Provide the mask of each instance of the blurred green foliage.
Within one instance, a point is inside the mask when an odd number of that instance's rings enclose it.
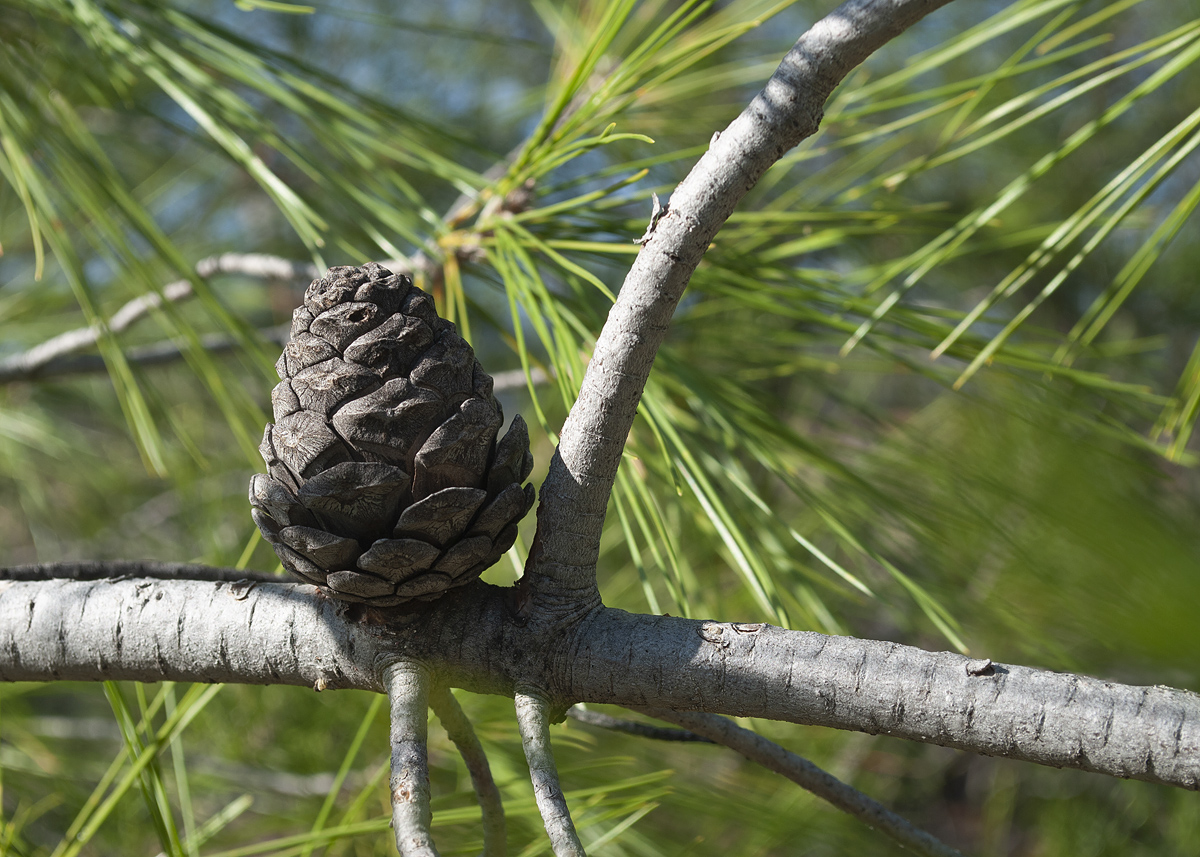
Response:
[[[1200,17],[1169,0],[953,3],[883,50],[834,93],[822,130],[772,169],[716,238],[677,314],[632,434],[601,551],[605,602],[632,610],[751,620],[886,639],[1131,681],[1200,688],[1200,539],[1193,428],[1200,404],[1198,267]],[[72,329],[95,324],[106,374],[35,378],[0,386],[0,564],[132,556],[275,568],[246,514],[245,490],[272,383],[273,348],[258,332],[287,320],[304,284],[193,273],[198,259],[225,252],[268,252],[324,265],[424,255],[419,282],[469,337],[489,370],[525,369],[529,383],[500,396],[534,426],[539,481],[595,338],[647,222],[651,190],[664,196],[764,81],[793,40],[831,5],[813,2],[476,2],[336,5],[11,0],[0,8],[0,361]],[[1,854],[389,854],[384,713],[369,695],[280,688],[46,685],[0,687]],[[824,730],[753,724],[974,855],[1192,855],[1200,838],[1200,807],[1189,793]],[[591,853],[618,855],[811,855],[900,853],[876,835],[717,747],[658,745],[569,723],[554,732],[565,785]],[[505,794],[512,854],[546,853],[508,701],[464,696]],[[445,854],[476,853],[480,835],[465,768],[435,727],[432,751],[436,834]],[[125,303],[190,278],[196,298],[163,305],[123,332],[102,327]],[[150,367],[132,358],[139,346],[166,341],[177,344],[184,359]],[[509,583],[522,565],[529,532],[487,578]],[[210,334],[230,337],[232,353],[206,349]]]

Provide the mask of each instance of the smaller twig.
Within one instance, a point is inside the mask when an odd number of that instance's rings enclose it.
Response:
[[[521,388],[526,386],[526,375],[524,369],[515,369],[498,372],[493,377],[493,390],[497,392]],[[548,383],[551,379],[551,375],[539,368],[535,367],[530,370],[529,379],[534,386],[541,386]]]
[[[503,857],[506,852],[506,830],[504,810],[501,796],[492,776],[487,756],[467,716],[449,689],[442,685],[436,685],[430,692],[430,704],[446,732],[464,760],[471,778],[482,814],[483,842],[482,857]]]
[[[555,857],[586,857],[576,831],[560,785],[556,766],[550,745],[548,703],[537,691],[519,691],[515,695],[516,716],[524,750],[528,763],[536,801]]]
[[[96,325],[64,332],[26,351],[0,361],[0,378],[8,380],[7,376],[14,373],[30,377],[38,375],[41,368],[55,360],[95,345],[104,329],[114,333],[124,330],[166,301],[177,302],[192,297],[193,291],[190,280],[179,280],[163,286],[161,292],[144,294],[127,302],[110,317],[104,326]],[[256,278],[292,281],[316,278],[320,274],[315,265],[263,254],[246,254],[229,253],[202,259],[195,265],[198,277],[205,278],[218,274],[239,274]]]
[[[903,846],[928,857],[964,857],[961,853],[854,788],[805,759],[720,715],[655,708],[638,708],[643,714],[673,723],[732,749],[750,760],[786,777],[812,793],[871,827],[877,828]]]
[[[0,362],[0,385],[18,382],[108,371],[101,355],[90,354],[84,355],[69,354],[56,357],[38,365],[25,365],[17,360]],[[147,366],[163,365],[183,359],[183,350],[173,342],[165,341],[129,349],[125,353],[127,362],[134,365]],[[525,371],[520,368],[496,373],[493,377],[493,391],[500,392],[523,388],[527,383]],[[220,334],[210,334],[200,338],[200,346],[210,354],[219,354],[235,350],[241,343],[234,338]],[[255,333],[265,342],[271,342],[281,346],[288,341],[290,334],[289,325],[258,329]],[[538,387],[549,382],[549,374],[535,366],[530,373],[531,382]]]
[[[40,581],[58,579],[72,579],[88,581],[133,579],[137,578],[237,582],[241,580],[282,583],[291,582],[292,578],[279,576],[257,571],[222,568],[194,564],[131,560],[111,560],[34,564],[0,568],[0,579],[15,581]]]
[[[65,354],[37,363],[29,363],[16,359],[0,362],[0,384],[4,384],[81,374],[96,373],[107,371],[107,366],[102,357],[95,354]],[[165,341],[128,349],[124,354],[128,363],[143,366],[160,365],[175,362],[183,357],[183,351],[175,342]],[[200,346],[209,353],[216,354],[232,351],[241,344],[237,339],[221,334],[211,334],[200,337]],[[288,325],[257,330],[257,334],[262,340],[282,345],[287,341],[289,334]]]
[[[439,857],[430,834],[431,819],[427,747],[427,714],[430,679],[427,670],[421,665],[408,661],[399,661],[386,668],[383,681],[390,701],[391,723],[391,774],[390,781],[393,825],[396,844],[401,857]]]
[[[622,719],[605,714],[584,709],[577,705],[567,710],[567,716],[587,725],[656,740],[682,742],[717,743],[710,739],[684,729],[664,728]]]
[[[25,351],[0,360],[0,385],[48,378],[108,371],[101,355],[77,353],[96,344],[103,328],[99,325],[64,332]],[[266,254],[227,254],[203,258],[196,265],[197,274],[204,278],[219,274],[236,274],[252,277],[296,282],[318,277],[321,273],[315,265]],[[175,303],[193,296],[192,282],[181,280],[162,286],[162,295],[151,293],[132,299],[115,312],[106,325],[108,332],[121,332],[167,300]],[[183,358],[183,349],[173,342],[165,341],[128,349],[124,356],[130,364],[146,366],[171,363]],[[414,259],[398,258],[385,260],[382,264],[391,271],[410,275],[419,267],[429,275],[432,263],[420,252]],[[210,353],[222,353],[234,350],[241,344],[236,338],[221,334],[209,334],[200,338],[200,347]],[[500,392],[526,386],[524,370],[509,370],[494,375],[494,391]],[[257,335],[265,341],[283,345],[289,339],[289,324],[257,330]],[[531,382],[540,387],[551,379],[541,368],[532,368],[530,375]]]

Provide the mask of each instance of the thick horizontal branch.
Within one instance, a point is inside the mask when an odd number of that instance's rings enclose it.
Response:
[[[880,47],[949,0],[848,0],[806,32],[787,54],[762,91],[726,129],[715,135],[708,150],[670,197],[666,211],[651,226],[598,339],[578,397],[561,431],[561,439],[542,490],[538,516],[538,537],[531,558],[533,596],[549,609],[599,605],[595,571],[604,516],[625,443],[653,362],[679,300],[707,247],[743,196],[780,157],[818,129],[826,99],[850,71]]]
[[[339,603],[317,597],[315,587],[247,580],[242,582],[124,578],[88,580],[53,579],[44,581],[0,580],[0,681],[103,680],[227,682],[384,690],[379,670],[388,662],[374,660],[385,653],[368,627],[347,623],[338,613]]]
[[[106,581],[0,581],[0,681],[46,681],[51,679],[232,682],[382,690],[379,667],[402,657],[424,661],[443,682],[478,692],[513,695],[515,686],[545,687],[555,707],[585,702],[690,710],[771,719],[882,734],[999,756],[1200,790],[1200,695],[1165,687],[1133,687],[1081,676],[934,653],[892,643],[785,630],[773,626],[704,622],[602,609],[564,633],[540,634],[539,625],[519,619],[513,591],[476,583],[412,613],[364,611],[320,599],[313,587],[294,584],[141,580]]]
[[[166,562],[147,560],[91,560],[87,561],[68,561],[17,566],[0,569],[0,580],[15,581],[38,581],[61,580],[114,582],[121,579],[144,578],[169,580],[238,582],[242,581],[283,582],[291,579],[263,572],[185,563]]]
[[[894,643],[787,630],[764,624],[700,622],[606,610],[587,621],[579,633],[571,679],[562,694],[587,702],[614,702],[633,707],[663,707],[779,720],[894,736],[985,754],[1200,789],[1200,695],[1166,687],[1127,686],[1088,677],[969,659],[954,653],[934,653]]]

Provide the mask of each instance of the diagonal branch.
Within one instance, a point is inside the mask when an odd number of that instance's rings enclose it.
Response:
[[[705,250],[741,198],[779,157],[817,130],[826,99],[849,72],[884,44],[949,0],[848,0],[802,35],[753,102],[723,131],[714,136],[709,149],[671,196],[666,211],[652,227],[599,336],[578,397],[562,429],[560,443],[541,491],[537,537],[530,559],[532,595],[550,609],[568,615],[594,609],[599,603],[595,572],[603,520],[622,452],[653,362],[677,304]]]
[[[98,325],[64,332],[25,351],[0,361],[0,383],[40,377],[46,369],[62,363],[65,358],[96,344],[103,330]],[[198,277],[206,278],[219,274],[237,274],[258,278],[291,281],[311,279],[318,275],[317,266],[270,255],[228,253],[202,259],[195,265]],[[106,326],[109,332],[119,332],[129,327],[156,308],[162,306],[164,300],[176,302],[192,297],[193,289],[190,280],[178,280],[162,286],[162,294],[148,293],[128,301],[108,319]]]
[[[567,716],[582,723],[592,726],[650,739],[675,742],[716,743],[711,739],[687,730],[658,727],[619,718],[586,709],[578,704],[567,710]]]
[[[517,721],[534,788],[535,799],[543,820],[555,857],[586,857],[576,831],[560,785],[556,766],[551,749],[549,732],[548,703],[538,692],[518,690],[515,695]]]
[[[439,857],[430,834],[431,819],[427,742],[427,714],[430,677],[426,668],[414,662],[402,660],[394,663],[384,671],[384,682],[389,699],[391,714],[391,773],[390,782],[393,826],[397,848],[402,857]]]
[[[108,367],[101,355],[78,353],[95,345],[102,331],[97,325],[67,331],[28,349],[0,360],[0,385],[80,374],[106,372]],[[315,265],[268,254],[227,254],[203,258],[196,265],[197,274],[203,278],[221,274],[237,274],[250,277],[300,282],[317,277],[320,273]],[[161,297],[158,293],[144,294],[127,302],[108,320],[109,332],[119,332],[130,327],[166,300],[174,303],[193,297],[192,283],[186,279],[163,285]],[[183,359],[184,350],[174,342],[165,341],[129,348],[124,355],[130,364],[146,366],[162,365]],[[549,375],[535,366],[528,377],[523,370],[511,370],[494,374],[494,391],[524,388],[530,381],[536,385],[548,383]],[[382,263],[391,270],[410,274],[419,268],[429,277],[435,264],[422,252],[410,259],[390,259]],[[235,350],[243,344],[236,337],[215,333],[200,337],[199,344],[207,352],[216,354]],[[263,341],[283,345],[290,337],[290,324],[258,329],[257,334]]]
[[[727,718],[712,714],[656,708],[642,708],[642,713],[675,724],[734,750],[749,760],[785,777],[871,827],[876,828],[905,847],[927,857],[962,857],[961,853],[856,789],[843,782],[806,759],[751,731],[738,726]]]
[[[468,718],[449,688],[439,683],[430,692],[430,704],[446,732],[459,751],[467,767],[481,809],[483,832],[483,848],[481,857],[503,857],[506,852],[506,827],[502,798],[492,776],[487,756]]]
[[[165,284],[159,293],[147,293],[129,301],[114,313],[102,327],[98,325],[66,331],[27,350],[0,360],[0,384],[80,372],[101,371],[107,368],[99,357],[72,359],[74,355],[96,344],[104,329],[114,333],[126,329],[166,301],[175,302],[186,300],[194,296],[192,281],[185,279]],[[203,258],[196,265],[196,273],[201,279],[220,274],[237,274],[253,278],[303,282],[320,277],[321,271],[315,264],[262,253],[227,253]],[[437,250],[432,245],[408,258],[387,259],[383,264],[392,271],[434,279],[440,276],[441,266],[435,259]],[[460,194],[442,218],[448,226],[455,227],[479,212],[482,204],[477,195]],[[181,356],[181,352],[173,353],[170,343],[160,343],[127,355],[132,362],[161,363]],[[532,186],[523,186],[507,197],[492,197],[486,205],[516,211],[523,210],[532,200]],[[484,173],[482,177],[493,182],[502,177],[519,151],[519,146]],[[209,351],[229,350],[237,346],[236,339],[211,337],[201,344]],[[282,341],[286,341],[288,330],[284,328]]]
[[[25,366],[18,361],[10,365],[7,361],[0,364],[0,385],[19,382],[92,373],[106,372],[109,368],[99,354],[63,354],[31,367]],[[158,366],[181,361],[184,357],[184,349],[170,340],[133,347],[125,351],[126,361],[131,365]],[[526,388],[529,383],[538,386],[548,383],[551,376],[539,367],[531,367],[528,377],[523,369],[506,370],[493,374],[493,391],[499,392]],[[234,351],[243,345],[237,338],[221,334],[210,334],[200,337],[200,347],[210,354],[221,354]],[[280,325],[255,331],[260,340],[282,346],[290,339],[290,325]]]
[[[0,362],[0,384],[4,384],[108,371],[108,367],[101,355],[64,353],[35,363],[28,363],[20,359]],[[174,342],[164,341],[141,346],[132,347],[124,352],[126,361],[132,365],[155,366],[176,362],[184,358],[184,350]],[[243,345],[237,338],[223,334],[207,334],[199,338],[200,347],[211,355],[231,352]],[[282,325],[257,330],[256,334],[263,341],[282,346],[288,342],[290,327]]]

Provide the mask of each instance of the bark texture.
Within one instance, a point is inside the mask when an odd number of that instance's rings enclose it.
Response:
[[[413,662],[399,661],[386,668],[383,675],[390,703],[391,776],[390,781],[393,826],[397,848],[401,857],[439,857],[429,832],[432,819],[427,746],[427,713],[430,679],[428,671],[422,666]]]
[[[492,775],[487,756],[467,716],[449,689],[440,685],[431,689],[430,704],[447,734],[458,750],[468,770],[481,811],[483,834],[483,846],[481,857],[504,857],[506,850],[506,825],[502,797]]]
[[[572,817],[561,787],[551,745],[549,730],[549,703],[540,693],[518,690],[514,698],[517,722],[521,735],[523,748],[529,767],[536,802],[555,857],[586,857],[574,826]]]
[[[740,200],[774,162],[818,128],[827,98],[848,73],[885,43],[950,0],[848,0],[797,40],[765,87],[725,130],[714,136],[710,148],[672,194],[665,213],[656,221],[626,278],[595,347],[579,395],[563,427],[559,445],[542,488],[538,516],[538,536],[530,560],[532,594],[541,607],[573,617],[600,603],[595,574],[604,516],[626,440],[655,357],[677,305],[704,252]]]
[[[568,695],[586,702],[618,699],[626,706],[652,705],[812,724],[893,736],[1043,764],[1200,788],[1200,695],[1165,687],[1133,687],[1077,675],[1003,664],[977,668],[980,662],[949,652],[935,653],[894,643],[787,630],[768,625],[692,621],[605,611],[583,629]],[[636,699],[642,692],[659,701]]]
[[[370,610],[319,599],[313,587],[291,584],[130,580],[111,582],[56,580],[0,583],[0,681],[105,680],[232,682],[384,690],[381,671],[399,656],[424,663],[445,682],[477,692],[513,695],[517,686],[542,688],[555,712],[577,702],[710,711],[882,734],[1037,763],[1200,789],[1200,694],[1163,687],[1134,687],[1076,675],[980,661],[886,642],[792,631],[761,624],[705,622],[603,609],[564,633],[521,620],[512,591],[477,583],[390,624],[371,624]]]

